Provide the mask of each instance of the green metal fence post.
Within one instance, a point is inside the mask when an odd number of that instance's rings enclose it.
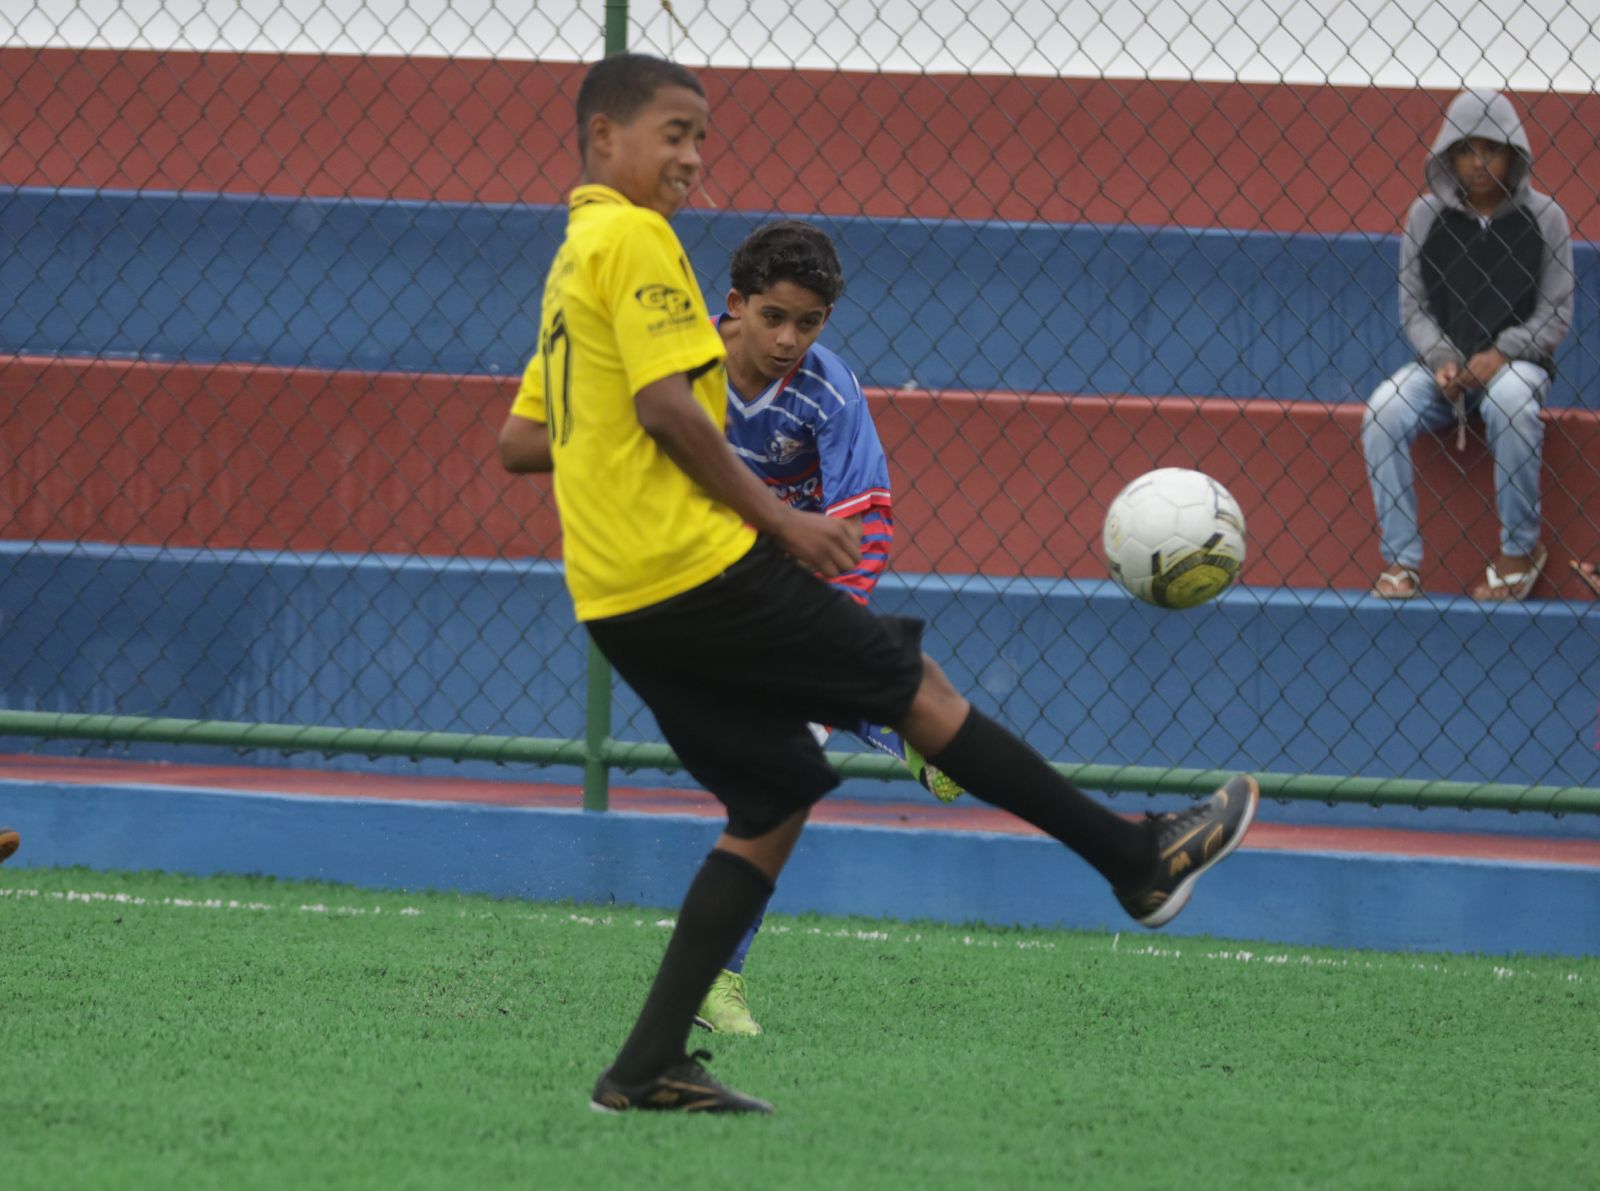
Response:
[[[627,51],[627,38],[628,0],[605,0],[605,56],[610,56]]]
[[[611,742],[611,675],[609,664],[591,639],[588,644],[583,806],[586,811],[605,811],[609,803],[609,768],[607,752]],[[607,57],[626,50],[627,36],[628,0],[606,0],[604,11],[604,48]]]

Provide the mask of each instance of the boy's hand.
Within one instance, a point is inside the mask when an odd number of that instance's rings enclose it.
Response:
[[[860,558],[859,534],[845,521],[818,513],[807,513],[792,509],[772,534],[782,549],[802,565],[827,579],[859,566]]]
[[[1454,400],[1459,394],[1463,377],[1463,371],[1460,365],[1452,361],[1444,364],[1435,371],[1434,378],[1437,386],[1447,399]]]
[[[1471,357],[1467,364],[1467,372],[1470,376],[1472,389],[1484,387],[1509,363],[1508,358],[1496,348],[1490,348]]]

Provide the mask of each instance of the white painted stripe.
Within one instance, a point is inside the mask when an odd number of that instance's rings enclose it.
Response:
[[[1564,983],[1584,983],[1588,976],[1574,971],[1546,973],[1471,956],[1417,957],[1413,955],[1330,951],[1321,955],[1280,948],[1260,950],[1199,945],[1145,943],[1123,947],[1123,935],[1118,931],[1105,944],[1113,955],[1130,959],[1221,963],[1272,968],[1293,966],[1341,969],[1352,971],[1396,969],[1466,977],[1487,976],[1494,981],[1551,979]],[[39,900],[79,906],[113,905],[118,907],[329,915],[355,917],[384,915],[413,919],[430,913],[411,904],[376,901],[365,905],[288,902],[278,903],[221,899],[151,898],[119,891],[43,891],[38,889],[0,887],[0,898],[21,902]],[[870,929],[798,927],[768,922],[760,932],[766,936],[791,935],[848,942],[916,946],[931,944],[1005,951],[1057,950],[1058,943],[1046,934],[1019,937],[1018,930],[930,935],[892,923]],[[492,912],[459,910],[441,916],[461,919],[514,920],[566,927],[670,930],[677,924],[673,917],[651,917],[646,913],[508,912],[509,903],[501,902]]]

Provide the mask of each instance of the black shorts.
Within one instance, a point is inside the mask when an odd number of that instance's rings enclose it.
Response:
[[[897,724],[908,710],[922,678],[921,620],[874,614],[794,562],[764,536],[742,559],[713,579],[676,597],[631,613],[585,622],[594,641],[613,667],[654,713],[663,735],[690,774],[728,808],[728,833],[743,839],[762,835],[822,797],[840,782],[807,726],[811,722],[852,727],[863,719],[875,724]]]

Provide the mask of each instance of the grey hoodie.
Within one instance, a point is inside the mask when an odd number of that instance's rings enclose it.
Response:
[[[1425,178],[1430,192],[1417,200],[1410,209],[1400,251],[1400,312],[1403,329],[1425,365],[1432,371],[1449,362],[1466,364],[1465,352],[1445,332],[1429,304],[1422,250],[1430,233],[1447,211],[1478,217],[1464,202],[1449,150],[1461,140],[1477,137],[1509,144],[1516,153],[1508,181],[1508,195],[1490,219],[1498,220],[1520,207],[1531,218],[1543,242],[1533,311],[1521,322],[1501,328],[1494,337],[1494,346],[1511,360],[1534,360],[1549,369],[1550,358],[1571,327],[1575,283],[1570,232],[1565,214],[1555,200],[1531,188],[1532,152],[1524,127],[1508,97],[1490,90],[1465,90],[1452,101],[1426,161]]]

